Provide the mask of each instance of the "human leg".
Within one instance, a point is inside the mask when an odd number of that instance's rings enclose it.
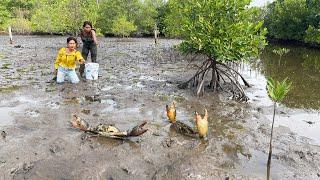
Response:
[[[86,61],[88,56],[89,52],[89,48],[91,47],[87,46],[89,45],[83,44],[82,51],[81,52],[82,56]]]
[[[79,79],[75,71],[76,70],[72,70],[68,71],[68,76],[71,82],[71,83],[75,84],[79,82]]]
[[[90,49],[91,57],[92,62],[96,63],[97,61],[97,45],[93,44],[92,44]]]
[[[81,53],[84,59],[87,60],[87,59],[89,52],[89,46],[88,46],[84,44],[82,49],[82,53]],[[83,77],[84,72],[85,68],[85,65],[84,64],[80,64],[79,72],[81,77]]]
[[[60,67],[58,68],[57,77],[57,83],[63,83],[65,80],[65,76],[66,74],[64,68]]]

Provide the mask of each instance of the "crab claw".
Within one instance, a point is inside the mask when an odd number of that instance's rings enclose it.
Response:
[[[138,125],[134,127],[130,130],[128,132],[128,136],[139,136],[145,133],[148,129],[144,129],[143,126],[145,126],[147,123],[147,121],[144,121]]]
[[[75,128],[82,130],[87,130],[89,129],[89,125],[86,121],[81,119],[80,117],[75,114],[72,114],[72,118],[71,125]]]

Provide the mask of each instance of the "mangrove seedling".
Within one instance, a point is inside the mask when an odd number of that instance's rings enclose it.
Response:
[[[279,55],[278,65],[280,66],[280,64],[282,56],[286,55],[289,51],[290,53],[290,49],[284,48],[277,48],[279,49],[274,49],[272,52],[277,55]]]
[[[269,147],[269,152],[267,164],[267,179],[269,180],[270,176],[271,161],[272,149],[273,130],[275,118],[275,116],[277,104],[278,103],[282,101],[289,91],[291,89],[292,83],[287,81],[287,78],[285,78],[282,82],[276,81],[273,78],[269,77],[267,81],[267,89],[269,97],[271,98],[274,103],[273,106],[273,118],[272,123],[270,140]]]

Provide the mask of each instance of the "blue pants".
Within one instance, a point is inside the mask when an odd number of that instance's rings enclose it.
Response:
[[[57,79],[57,83],[62,83],[66,80],[70,81],[75,84],[79,82],[79,79],[75,71],[75,69],[69,69],[61,67],[58,68]]]

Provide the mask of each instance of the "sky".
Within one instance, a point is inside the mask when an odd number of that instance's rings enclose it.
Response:
[[[254,6],[260,6],[260,7],[265,5],[268,3],[266,2],[271,2],[275,0],[252,0],[251,5]]]

